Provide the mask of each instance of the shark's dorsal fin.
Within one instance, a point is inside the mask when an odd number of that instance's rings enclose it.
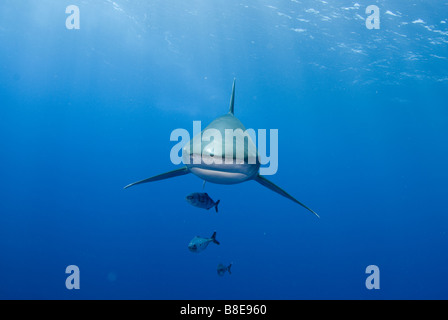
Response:
[[[231,99],[230,100],[229,113],[233,115],[234,113],[234,105],[235,89],[235,85],[236,79],[234,79],[232,89]]]

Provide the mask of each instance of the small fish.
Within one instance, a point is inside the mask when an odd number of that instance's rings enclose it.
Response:
[[[202,251],[206,249],[208,245],[212,242],[218,245],[220,244],[216,239],[216,232],[214,232],[212,236],[208,239],[197,236],[192,239],[188,246],[188,248],[191,252],[195,252],[197,253]]]
[[[224,276],[225,272],[228,271],[230,275],[231,273],[230,269],[232,265],[233,264],[229,264],[229,265],[230,266],[226,267],[221,263],[220,263],[217,268],[217,272],[219,276]]]
[[[188,202],[192,205],[197,207],[209,210],[210,208],[215,207],[216,212],[218,212],[218,203],[219,205],[220,201],[219,199],[216,203],[211,199],[207,193],[192,193],[186,197],[187,202]]]

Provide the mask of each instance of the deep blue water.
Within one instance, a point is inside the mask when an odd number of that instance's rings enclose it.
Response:
[[[194,1],[2,0],[0,4],[0,299],[428,299],[447,299],[448,228],[448,102],[448,4],[443,1],[310,1],[238,0]],[[235,115],[250,129],[279,129],[279,171],[270,179],[320,214],[320,220],[299,206],[252,181],[230,186],[206,183],[206,191],[215,199],[221,199],[219,214],[190,206],[185,200],[186,194],[202,190],[202,180],[192,175],[123,189],[126,184],[177,168],[170,162],[170,132],[178,127],[192,131],[193,120],[201,120],[204,127],[215,118],[227,112],[233,78],[236,82]],[[212,244],[201,254],[190,253],[186,246],[195,235],[210,236],[216,229],[220,247]],[[65,267],[77,264],[81,273],[79,290],[65,289]],[[380,290],[367,290],[365,285],[367,265],[377,265],[380,270]],[[65,25],[67,5],[77,5],[80,10],[80,30],[68,30]],[[380,29],[367,30],[365,8],[372,4],[380,7]],[[215,267],[232,262],[232,275],[218,277]]]

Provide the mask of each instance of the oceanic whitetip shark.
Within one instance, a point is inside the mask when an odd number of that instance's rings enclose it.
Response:
[[[138,184],[146,183],[181,176],[191,173],[206,181],[219,184],[235,184],[247,181],[253,180],[300,205],[319,217],[320,216],[311,209],[297,200],[285,191],[267,179],[259,173],[260,163],[257,150],[251,138],[246,136],[248,144],[252,144],[253,148],[244,148],[244,155],[234,152],[234,148],[228,148],[230,151],[225,148],[225,130],[230,129],[234,130],[241,129],[240,132],[245,132],[246,130],[243,124],[234,115],[235,85],[234,79],[232,90],[229,112],[213,121],[199,134],[194,137],[186,144],[182,150],[182,156],[183,162],[187,164],[184,167],[164,173],[127,185],[125,189]],[[213,139],[209,144],[203,144],[203,133],[210,129],[215,129],[219,131],[222,137],[221,141]],[[209,161],[220,157],[223,161]],[[229,158],[235,160],[230,163],[226,162]]]

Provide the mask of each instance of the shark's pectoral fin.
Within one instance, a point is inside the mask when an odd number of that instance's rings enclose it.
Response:
[[[290,195],[285,191],[264,177],[258,174],[254,179],[256,181],[262,185],[279,194],[291,200],[305,208],[314,214],[319,218],[320,218],[318,214],[308,207],[300,202]]]
[[[183,168],[178,169],[161,174],[136,182],[130,184],[124,187],[124,189],[128,188],[135,185],[145,183],[161,180],[167,179],[187,174],[190,172],[187,167],[183,167]]]

